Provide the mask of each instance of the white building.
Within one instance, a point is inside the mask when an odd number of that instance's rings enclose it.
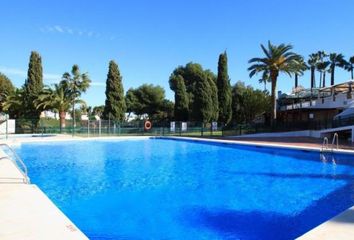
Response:
[[[43,111],[41,114],[40,118],[44,118],[53,119],[59,120],[59,113],[58,113],[51,111]],[[66,120],[70,120],[72,119],[70,114],[68,113],[66,113],[65,118]]]

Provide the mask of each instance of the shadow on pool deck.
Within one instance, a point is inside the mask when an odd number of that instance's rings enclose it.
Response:
[[[354,210],[353,208],[348,210],[347,210],[345,214],[345,217],[335,218],[331,221],[346,223],[353,224],[354,226]]]
[[[228,209],[207,208],[203,206],[193,206],[186,208],[182,214],[184,220],[190,227],[197,228],[204,228],[217,234],[222,238],[227,239],[270,239],[274,240],[281,239],[293,239],[298,237],[315,227],[340,213],[350,207],[354,204],[354,200],[348,193],[352,191],[353,185],[349,183],[343,187],[334,191],[330,194],[313,203],[296,215],[292,216],[280,214],[276,212],[256,211],[247,212]],[[339,202],[342,204],[333,204]]]

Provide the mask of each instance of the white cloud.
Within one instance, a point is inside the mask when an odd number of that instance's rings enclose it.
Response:
[[[64,33],[64,29],[60,26],[56,25],[55,27],[54,25],[54,28],[57,32]]]
[[[67,28],[67,32],[70,34],[74,34],[74,32],[71,28]]]
[[[48,26],[47,29],[49,32],[52,32],[56,30],[52,27]]]
[[[46,80],[58,82],[60,79],[61,81],[62,75],[58,74],[56,74],[44,73],[43,76],[44,79]]]
[[[22,69],[17,68],[13,68],[4,66],[0,66],[0,72],[6,75],[13,76],[21,77],[22,78],[25,80],[27,77],[27,71]],[[45,73],[43,73],[43,76],[44,82],[48,84],[57,83],[61,80],[62,76],[61,74]],[[105,87],[106,85],[106,83],[105,82],[97,81],[92,81],[90,85],[93,87]]]
[[[102,39],[111,40],[111,41],[116,39],[116,37],[114,36],[109,36],[102,34],[99,32],[97,32],[90,30],[76,29],[69,27],[58,25],[53,25],[55,26],[51,26],[39,27],[39,31],[43,33],[57,33],[70,35],[77,36],[84,36],[90,38]]]
[[[17,68],[13,68],[4,66],[0,66],[0,72],[4,73],[6,75],[21,77],[25,79],[26,77],[27,79],[27,71],[22,69]],[[57,82],[61,79],[62,75],[58,74],[47,73],[43,73],[43,78],[45,82]]]
[[[5,67],[6,66],[0,66],[0,72],[1,72],[8,75],[13,75],[21,77],[26,77],[27,75],[27,71],[25,71],[21,69]]]
[[[94,87],[105,87],[106,85],[106,83],[105,82],[93,81],[92,81],[90,85]]]

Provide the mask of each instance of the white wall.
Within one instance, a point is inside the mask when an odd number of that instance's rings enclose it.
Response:
[[[237,136],[230,136],[230,138],[235,137],[241,138],[248,137],[311,137],[320,138],[321,136],[320,131],[310,130],[306,130],[302,131],[296,131],[286,132],[268,133],[249,134]]]
[[[289,110],[302,108],[311,109],[334,109],[332,108],[342,109],[347,107],[354,103],[354,91],[352,94],[352,98],[350,99],[347,98],[347,93],[338,93],[335,98],[335,101],[333,101],[333,96],[328,97],[324,98],[324,102],[322,104],[322,99],[318,99],[312,100],[312,104],[311,106],[309,101],[305,102],[303,102],[300,106],[300,103],[287,105],[280,108],[282,110]]]
[[[8,122],[8,127],[7,125],[8,133],[10,134],[14,134],[15,132],[15,120],[13,119],[9,119]],[[6,134],[6,121],[2,123],[0,125],[0,134]]]

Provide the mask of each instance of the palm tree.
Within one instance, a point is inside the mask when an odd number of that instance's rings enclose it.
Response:
[[[353,56],[349,58],[349,61],[346,61],[345,64],[344,68],[351,73],[351,80],[353,80],[354,78],[353,74],[354,66],[354,56]]]
[[[73,116],[73,127],[75,128],[76,124],[75,115],[75,104],[76,98],[80,97],[82,93],[86,92],[90,85],[91,81],[86,73],[81,74],[80,71],[79,66],[75,64],[72,68],[71,73],[71,74],[67,72],[63,74],[62,80],[64,81],[64,84],[67,84],[67,87],[71,93],[72,108]]]
[[[25,100],[25,93],[23,88],[19,88],[17,89],[6,96],[5,101],[4,101],[2,106],[4,111],[8,112],[11,117],[18,118],[24,114],[25,110],[24,106]]]
[[[320,73],[320,78],[319,87],[322,88],[320,87],[325,87],[326,83],[325,85],[326,72],[330,72],[330,68],[329,70],[328,67],[330,64],[330,62],[328,61],[321,61],[317,63],[317,69]]]
[[[308,62],[307,62],[311,72],[311,89],[315,87],[315,73],[316,67],[318,63],[319,59],[319,55],[316,53],[312,53],[314,54],[310,54],[309,57]]]
[[[305,62],[302,56],[299,60],[299,62],[297,68],[296,67],[297,71],[295,73],[295,82],[294,87],[297,88],[298,86],[298,77],[303,75],[303,72],[307,70],[308,68],[309,70],[309,68]]]
[[[43,89],[43,90],[35,101],[36,108],[41,108],[47,110],[51,110],[55,111],[59,113],[60,125],[60,133],[65,126],[65,118],[66,114],[69,110],[73,103],[73,98],[71,89],[68,88],[68,84],[64,81],[62,81],[58,84],[54,84],[54,88],[47,87]],[[83,103],[85,102],[79,99],[75,99],[75,103]]]
[[[330,65],[331,77],[331,85],[334,85],[334,80],[335,68],[336,66],[340,67],[344,67],[345,66],[345,62],[344,57],[342,54],[332,53],[329,56]]]
[[[314,54],[317,55],[317,59],[316,66],[317,71],[320,73],[320,78],[319,87],[321,87],[323,79],[324,76],[325,78],[325,73],[327,70],[327,66],[326,66],[328,61],[326,60],[328,56],[328,54],[324,51],[318,51],[318,52]],[[316,84],[313,85],[316,86]]]
[[[290,45],[281,44],[277,46],[272,44],[268,40],[268,49],[266,49],[261,43],[261,47],[266,57],[260,58],[253,58],[249,60],[249,63],[252,64],[248,69],[250,77],[253,77],[255,74],[267,72],[269,75],[271,82],[271,88],[272,110],[272,124],[274,125],[276,118],[276,98],[277,80],[280,73],[286,73],[290,76],[295,73],[300,73],[301,71],[299,67],[301,60],[301,56],[290,51],[294,48]]]
[[[259,83],[263,83],[264,85],[264,91],[267,91],[266,85],[268,81],[269,83],[270,81],[269,73],[266,71],[264,71],[261,78],[259,79]]]

